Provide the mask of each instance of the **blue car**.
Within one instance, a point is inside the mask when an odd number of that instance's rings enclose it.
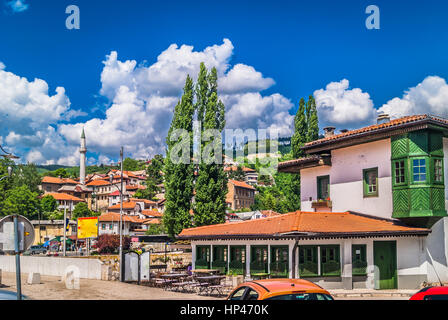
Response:
[[[17,293],[12,291],[2,290],[0,290],[0,300],[17,300]],[[26,296],[22,294],[22,300],[28,300],[30,299]]]

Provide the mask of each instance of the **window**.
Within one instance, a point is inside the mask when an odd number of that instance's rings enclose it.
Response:
[[[317,177],[317,195],[318,199],[327,199],[329,196],[329,189],[330,177],[328,176],[320,176],[322,177]]]
[[[247,287],[240,287],[242,288],[238,289],[231,295],[230,300],[242,300],[244,293]]]
[[[413,181],[416,182],[422,182],[426,181],[426,159],[413,159]]]
[[[365,197],[378,196],[378,168],[372,168],[370,169],[365,169],[364,172],[364,195]]]
[[[397,161],[394,163],[395,177],[395,184],[400,184],[405,183],[405,161],[403,160],[399,160],[401,161]]]
[[[246,294],[245,300],[257,300],[259,295],[256,291],[250,288],[248,288],[248,292]]]
[[[109,230],[113,230],[113,224],[109,224]]]
[[[299,246],[299,273],[301,277],[312,276],[318,276],[318,268],[317,259],[318,257],[317,246]]]
[[[339,249],[339,245],[326,245],[320,247],[321,251],[321,275],[326,276],[340,276],[340,266]]]
[[[366,245],[352,245],[352,274],[354,275],[363,276],[361,275],[366,275],[367,262],[366,255]]]
[[[102,230],[105,230],[106,228],[106,224],[103,223],[102,226]]]
[[[434,159],[434,181],[437,182],[443,182],[443,164],[441,159]]]
[[[325,300],[334,300],[330,295],[318,293],[296,293],[292,294],[289,294],[276,296],[269,298],[265,299],[268,300]]]

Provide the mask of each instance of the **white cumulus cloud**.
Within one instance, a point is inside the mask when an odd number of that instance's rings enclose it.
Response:
[[[360,88],[349,88],[349,81],[345,79],[338,82],[332,82],[327,85],[325,89],[315,90],[314,95],[316,102],[316,106],[318,111],[319,121],[327,125],[333,125],[339,127],[350,128],[370,124],[375,119],[376,113],[373,102],[367,92],[363,92]]]
[[[448,117],[448,85],[445,79],[437,76],[428,76],[420,83],[418,85],[407,90],[401,98],[393,98],[380,108],[378,111],[388,113],[393,118],[398,118],[404,116],[418,114],[431,114],[443,117]]]

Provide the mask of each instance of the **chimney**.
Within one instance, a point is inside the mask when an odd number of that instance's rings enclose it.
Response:
[[[340,133],[344,133],[348,132],[348,129],[342,129],[341,128]]]
[[[377,124],[381,124],[390,122],[390,116],[387,114],[385,113],[381,113],[383,114],[379,114],[377,118]]]
[[[334,132],[336,128],[334,127],[328,126],[330,127],[327,127],[323,128],[325,135],[324,133],[325,138],[329,137],[334,135]]]

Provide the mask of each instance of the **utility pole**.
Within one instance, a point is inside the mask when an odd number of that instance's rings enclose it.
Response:
[[[67,226],[66,225],[66,219],[67,215],[66,217],[67,206],[64,206],[64,221],[63,225],[64,229],[63,234],[63,255],[65,258],[66,254],[66,230]]]
[[[123,146],[122,146],[120,151],[121,163],[121,177],[120,198],[120,245],[119,249],[120,261],[119,267],[120,265],[120,277],[119,275],[120,282],[123,282],[123,274],[122,276],[123,270],[123,262],[124,264],[123,257],[122,239],[123,231],[123,180]]]

